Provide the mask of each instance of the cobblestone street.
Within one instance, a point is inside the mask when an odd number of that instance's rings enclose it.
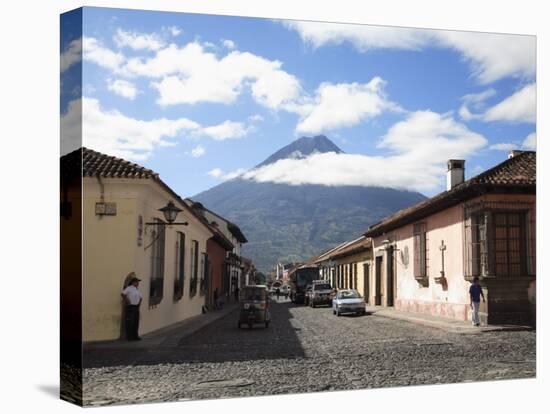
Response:
[[[269,328],[237,329],[237,313],[233,312],[192,335],[183,339],[166,341],[153,349],[129,351],[125,350],[102,350],[85,354],[84,389],[84,405],[128,404],[133,403],[326,391],[519,378],[535,377],[535,331],[487,332],[475,334],[458,334],[374,315],[335,317],[330,308],[311,308],[283,301],[279,303],[272,301],[272,322]]]

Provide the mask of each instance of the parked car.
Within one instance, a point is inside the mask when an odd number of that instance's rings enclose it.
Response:
[[[336,296],[333,300],[332,305],[333,310],[333,314],[339,316],[346,313],[351,313],[363,315],[366,313],[366,304],[364,298],[359,294],[357,290],[352,289],[338,290]]]
[[[305,290],[304,297],[304,303],[307,307],[309,304],[312,288],[312,285],[307,285]]]
[[[309,302],[310,306],[314,308],[319,305],[327,305],[331,306],[332,302],[332,289],[331,285],[324,280],[313,281]]]

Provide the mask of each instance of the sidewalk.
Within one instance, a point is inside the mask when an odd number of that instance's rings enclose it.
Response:
[[[477,334],[485,332],[506,331],[515,331],[534,330],[534,328],[529,326],[515,325],[504,325],[472,326],[470,321],[463,321],[447,318],[434,316],[426,314],[398,311],[392,308],[367,306],[366,311],[376,316],[402,320],[421,325],[441,329],[451,333],[470,334]]]
[[[101,341],[84,343],[83,348],[84,352],[88,352],[98,350],[122,350],[129,349],[133,350],[169,347],[173,347],[182,339],[193,334],[203,328],[217,320],[226,316],[238,309],[238,304],[234,303],[225,304],[223,310],[217,310],[191,317],[187,319],[141,336],[142,341],[131,341],[121,340]]]

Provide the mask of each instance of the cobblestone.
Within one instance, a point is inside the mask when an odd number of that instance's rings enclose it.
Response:
[[[535,331],[501,332],[487,332],[471,335],[451,333],[402,321],[370,315],[335,317],[329,308],[313,308],[284,303],[272,303],[272,322],[269,328],[237,329],[237,313],[232,313],[188,337],[167,346],[133,352],[104,351],[85,354],[84,387],[84,405],[101,405],[250,396],[432,384],[524,378],[534,377],[536,373]]]

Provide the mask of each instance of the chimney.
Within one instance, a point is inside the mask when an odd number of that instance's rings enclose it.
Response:
[[[508,159],[510,159],[524,152],[525,151],[516,150],[512,150],[509,152]]]
[[[447,192],[453,188],[460,183],[464,182],[465,178],[465,170],[464,168],[465,160],[449,160],[447,166],[448,166],[447,177]]]

